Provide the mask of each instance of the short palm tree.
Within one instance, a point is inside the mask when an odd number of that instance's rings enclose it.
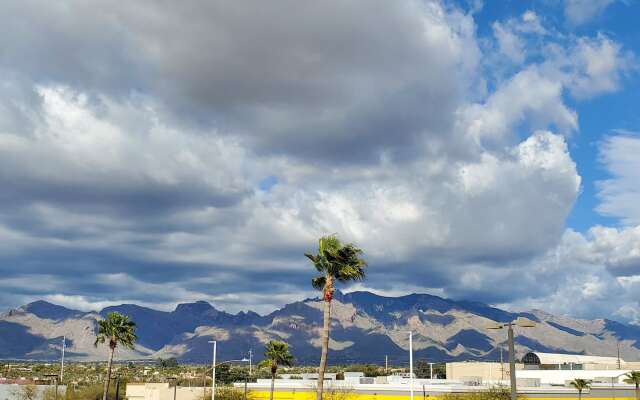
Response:
[[[275,380],[278,368],[280,365],[285,366],[292,366],[294,362],[294,358],[291,354],[287,343],[279,341],[270,341],[265,347],[265,354],[264,352],[265,359],[260,364],[261,367],[269,367],[271,371],[271,382],[270,395],[269,399],[273,400],[274,388]]]
[[[107,394],[111,377],[113,357],[115,350],[118,345],[128,348],[133,348],[137,337],[135,333],[136,324],[126,316],[116,312],[110,312],[104,320],[98,320],[98,331],[94,346],[107,342],[110,350],[108,362],[106,380],[105,378],[103,393],[103,400],[107,400]]]
[[[582,395],[582,391],[585,389],[589,389],[591,386],[590,381],[583,379],[581,379],[577,378],[570,382],[570,384],[578,390],[579,398],[579,400],[581,400]]]
[[[363,251],[353,244],[344,244],[334,235],[330,235],[319,238],[318,254],[314,255],[306,253],[305,255],[313,264],[316,269],[321,275],[312,279],[312,286],[316,289],[322,291],[324,304],[323,311],[323,325],[321,345],[321,355],[317,385],[317,400],[322,400],[324,376],[326,370],[329,338],[331,303],[335,289],[335,283],[362,280],[365,276],[366,261],[362,258]]]
[[[627,383],[636,385],[635,386],[635,394],[636,400],[640,400],[640,371],[632,371],[628,373],[625,376],[624,382]]]

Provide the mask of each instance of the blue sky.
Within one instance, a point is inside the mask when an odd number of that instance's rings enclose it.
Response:
[[[632,135],[637,132],[640,121],[636,106],[640,101],[640,81],[635,73],[631,72],[624,78],[623,83],[617,91],[600,97],[583,101],[568,101],[577,112],[580,119],[580,133],[571,137],[569,150],[577,165],[579,174],[583,177],[582,190],[567,220],[567,226],[580,232],[585,232],[594,225],[618,225],[617,219],[602,214],[596,211],[598,203],[596,182],[609,178],[606,168],[598,162],[598,144],[605,135],[614,135],[619,131],[625,131]],[[475,18],[479,34],[488,36],[492,35],[492,25],[495,21],[507,19],[531,9],[543,17],[563,33],[569,35],[584,35],[591,36],[603,33],[619,42],[628,50],[637,55],[640,50],[640,33],[635,16],[640,15],[640,4],[636,1],[617,1],[591,2],[594,6],[601,2],[603,8],[586,21],[577,25],[568,21],[565,12],[566,5],[561,2],[529,1],[506,1],[502,2],[483,2]],[[589,2],[583,2],[587,7]]]
[[[304,6],[294,0],[249,4],[212,1],[182,4],[140,1],[125,6],[81,1],[62,4],[32,0],[8,3],[0,21],[0,234],[0,308],[6,309],[41,299],[84,310],[128,302],[167,310],[187,301],[206,300],[223,309],[267,312],[285,303],[315,295],[309,283],[313,270],[302,254],[313,251],[319,236],[333,233],[364,248],[370,266],[367,280],[343,290],[369,290],[388,295],[427,292],[457,299],[471,299],[513,309],[538,309],[585,318],[609,317],[640,323],[640,217],[639,104],[640,2],[631,0],[485,1],[460,0],[326,1]]]

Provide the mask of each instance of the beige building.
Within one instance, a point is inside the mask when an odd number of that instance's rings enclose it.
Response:
[[[202,400],[206,391],[210,398],[211,392],[210,388],[196,387],[180,387],[170,386],[169,383],[128,383],[126,387],[126,400]]]
[[[480,379],[482,382],[487,381],[509,380],[509,363],[487,362],[451,362],[446,364],[446,378],[449,380],[455,380],[464,381]],[[523,364],[518,363],[516,366],[516,370],[520,370],[524,368]]]

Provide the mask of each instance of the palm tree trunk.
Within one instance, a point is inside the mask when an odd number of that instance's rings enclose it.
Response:
[[[270,390],[270,395],[269,400],[273,400],[274,394],[274,389],[276,374],[274,373],[272,373],[271,385]]]
[[[111,377],[112,364],[115,348],[116,347],[112,347],[108,362],[106,379],[104,383],[103,396],[103,400],[107,400],[107,395],[109,387],[109,385]]]
[[[322,343],[321,355],[320,364],[317,383],[317,400],[322,400],[323,390],[324,376],[326,368],[329,343],[330,318],[331,302],[331,293],[329,296],[325,295],[323,313],[323,320]]]

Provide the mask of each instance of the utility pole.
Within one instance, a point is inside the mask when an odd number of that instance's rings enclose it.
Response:
[[[203,390],[203,400],[206,400],[206,367],[204,367],[203,370],[203,386],[202,384]]]
[[[430,369],[430,379],[433,380],[433,364],[435,363],[431,362],[429,363]]]
[[[620,370],[621,368],[620,350],[619,340],[618,342],[617,340],[617,369]]]
[[[64,360],[65,354],[66,340],[66,336],[63,336],[62,345],[61,363],[60,374],[60,382],[63,382],[64,372]]]
[[[55,380],[55,400],[58,400],[58,378],[59,378],[58,374],[45,374],[44,376]]]
[[[504,380],[504,370],[503,353],[503,348],[501,343],[500,348],[500,360],[501,376],[501,380]]]
[[[252,349],[249,349],[249,353],[248,351],[249,357],[249,376],[252,376]]]
[[[514,340],[513,323],[509,321],[508,326],[508,337],[509,353],[510,375],[511,396],[511,400],[517,400],[517,385],[515,369],[515,351]]]
[[[385,355],[385,375],[388,375],[388,355]]]

